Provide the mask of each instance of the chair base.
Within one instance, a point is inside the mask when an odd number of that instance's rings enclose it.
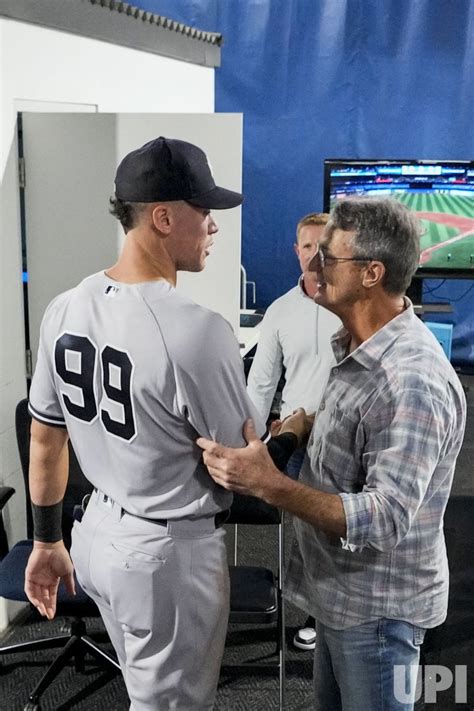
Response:
[[[25,706],[23,711],[40,711],[40,698],[44,692],[61,671],[70,661],[74,661],[75,672],[85,672],[85,655],[89,654],[97,660],[103,668],[114,673],[121,672],[120,666],[116,659],[98,647],[95,643],[86,633],[86,627],[84,621],[76,618],[71,621],[70,634],[63,635],[6,646],[0,648],[0,654],[9,654],[21,652],[26,652],[57,647],[63,647],[29,696],[29,700]]]

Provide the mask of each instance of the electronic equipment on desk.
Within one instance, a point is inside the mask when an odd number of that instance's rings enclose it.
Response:
[[[263,313],[258,313],[253,309],[241,309],[240,314],[239,343],[241,356],[244,358],[251,357],[253,354],[257,344],[259,335],[259,329],[260,323],[263,317]]]

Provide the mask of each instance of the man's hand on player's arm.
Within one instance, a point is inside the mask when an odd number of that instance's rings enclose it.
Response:
[[[203,459],[215,481],[225,488],[244,494],[256,496],[266,500],[267,486],[275,486],[278,481],[282,482],[286,477],[279,469],[283,469],[294,450],[304,442],[312,426],[314,417],[308,416],[303,408],[298,408],[288,417],[274,425],[271,432],[273,438],[267,445],[262,443],[257,434],[252,420],[246,420],[243,433],[248,446],[240,449],[227,448],[204,438],[199,438],[196,443],[205,450]]]
[[[32,604],[36,606],[42,615],[52,619],[56,613],[57,592],[62,579],[69,594],[75,594],[72,562],[62,540],[61,526],[62,512],[62,504],[68,477],[68,435],[65,429],[49,426],[33,420],[31,430],[29,483],[34,525],[34,546],[25,571],[25,593]]]
[[[344,537],[346,533],[346,522],[342,500],[338,495],[322,492],[292,479],[284,474],[274,465],[267,448],[258,437],[251,420],[247,420],[244,426],[244,436],[248,444],[243,448],[230,448],[201,437],[196,442],[204,450],[203,459],[213,480],[226,489],[246,495],[252,495],[262,499],[268,503],[288,511],[334,537]],[[295,434],[294,430],[286,430]],[[287,428],[291,426],[288,421]]]
[[[272,482],[280,477],[283,479],[287,478],[274,464],[268,452],[267,445],[262,442],[256,432],[252,420],[247,420],[243,431],[247,446],[243,448],[229,448],[200,436],[196,443],[204,450],[203,459],[213,479],[226,489],[243,494],[256,496],[266,500],[266,492]]]

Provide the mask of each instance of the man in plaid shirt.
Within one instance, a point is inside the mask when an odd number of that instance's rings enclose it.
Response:
[[[418,264],[420,223],[402,204],[388,199],[342,200],[335,206],[311,265],[320,278],[314,300],[339,316],[344,326],[331,341],[336,360],[314,424],[299,480],[295,482],[277,471],[249,423],[246,427],[247,448],[234,450],[206,440],[199,440],[211,476],[225,488],[257,496],[293,514],[297,539],[287,570],[288,597],[318,620],[314,671],[315,709],[322,711],[411,711],[414,702],[416,671],[425,630],[439,625],[445,619],[448,599],[448,568],[442,523],[465,427],[465,399],[461,384],[436,339],[414,313],[412,304],[404,295]],[[406,676],[396,682],[400,668]]]

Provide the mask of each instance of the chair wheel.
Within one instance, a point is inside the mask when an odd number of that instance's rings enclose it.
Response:
[[[23,711],[41,711],[41,709],[40,705],[31,701],[29,701],[24,707]]]

